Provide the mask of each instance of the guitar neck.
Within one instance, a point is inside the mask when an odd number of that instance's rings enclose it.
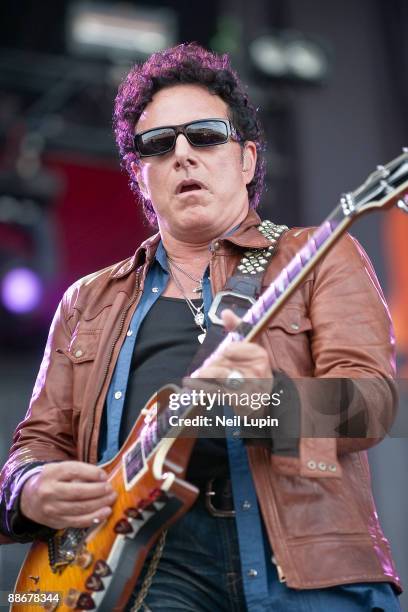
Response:
[[[243,341],[250,342],[266,327],[269,322],[277,313],[318,262],[341,236],[351,224],[353,220],[352,210],[348,208],[345,199],[335,209],[331,214],[313,233],[309,240],[284,268],[251,308],[247,312],[242,319],[243,323],[241,336]]]

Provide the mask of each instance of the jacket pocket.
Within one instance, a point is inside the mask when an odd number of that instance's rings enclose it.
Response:
[[[362,494],[352,489],[349,473],[345,470],[343,479],[318,479],[283,476],[272,473],[272,478],[280,521],[286,536],[290,538],[330,537],[341,535],[366,535],[367,531],[364,516],[360,513],[358,499]]]
[[[312,324],[306,313],[303,309],[292,306],[286,306],[270,322],[265,334],[271,352],[273,356],[274,366],[292,376],[312,376],[314,367],[310,344],[312,328]]]
[[[81,411],[87,385],[92,383],[94,379],[92,375],[92,370],[97,353],[101,336],[102,330],[97,329],[75,332],[67,349],[60,349],[60,351],[68,358],[72,365],[72,385],[73,411],[77,413]]]
[[[271,320],[268,326],[268,330],[280,329],[291,335],[296,335],[310,331],[312,327],[311,322],[306,313],[302,309],[292,305],[283,306],[282,310],[273,318]]]
[[[91,330],[87,331],[80,331],[74,335],[68,349],[64,352],[73,364],[80,364],[89,361],[93,361],[95,358],[101,334],[101,330]]]

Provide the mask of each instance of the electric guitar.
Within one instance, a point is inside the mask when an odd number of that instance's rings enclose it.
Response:
[[[169,384],[156,393],[145,406],[121,450],[111,461],[103,465],[118,496],[110,516],[103,523],[87,528],[68,528],[58,531],[48,542],[36,541],[30,549],[19,574],[13,593],[9,595],[10,609],[61,611],[76,610],[96,610],[109,612],[123,609],[141,572],[143,564],[150,549],[164,530],[182,516],[193,504],[199,491],[184,479],[193,440],[171,436],[170,426],[162,433],[169,415],[169,395],[180,390]],[[338,205],[302,248],[245,314],[239,327],[227,335],[214,352],[222,351],[228,343],[238,341],[251,342],[284,304],[303,279],[335,242],[356,219],[371,211],[397,207],[408,213],[408,148],[403,153],[385,166],[379,166],[356,191],[344,194]],[[179,408],[179,416],[191,415],[192,405]]]

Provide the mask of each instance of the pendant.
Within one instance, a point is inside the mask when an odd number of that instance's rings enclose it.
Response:
[[[206,331],[202,332],[204,333],[198,335],[198,340],[201,345],[204,341],[206,336]]]
[[[203,325],[205,320],[204,313],[200,312],[196,312],[198,313],[194,316],[194,320],[197,326],[201,326]]]
[[[193,289],[193,293],[202,293],[202,282],[200,279],[199,285],[195,288]]]

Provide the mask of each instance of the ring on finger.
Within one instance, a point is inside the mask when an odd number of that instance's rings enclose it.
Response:
[[[231,389],[239,389],[244,383],[244,375],[240,371],[236,369],[232,369],[229,373],[225,381],[225,386]]]

